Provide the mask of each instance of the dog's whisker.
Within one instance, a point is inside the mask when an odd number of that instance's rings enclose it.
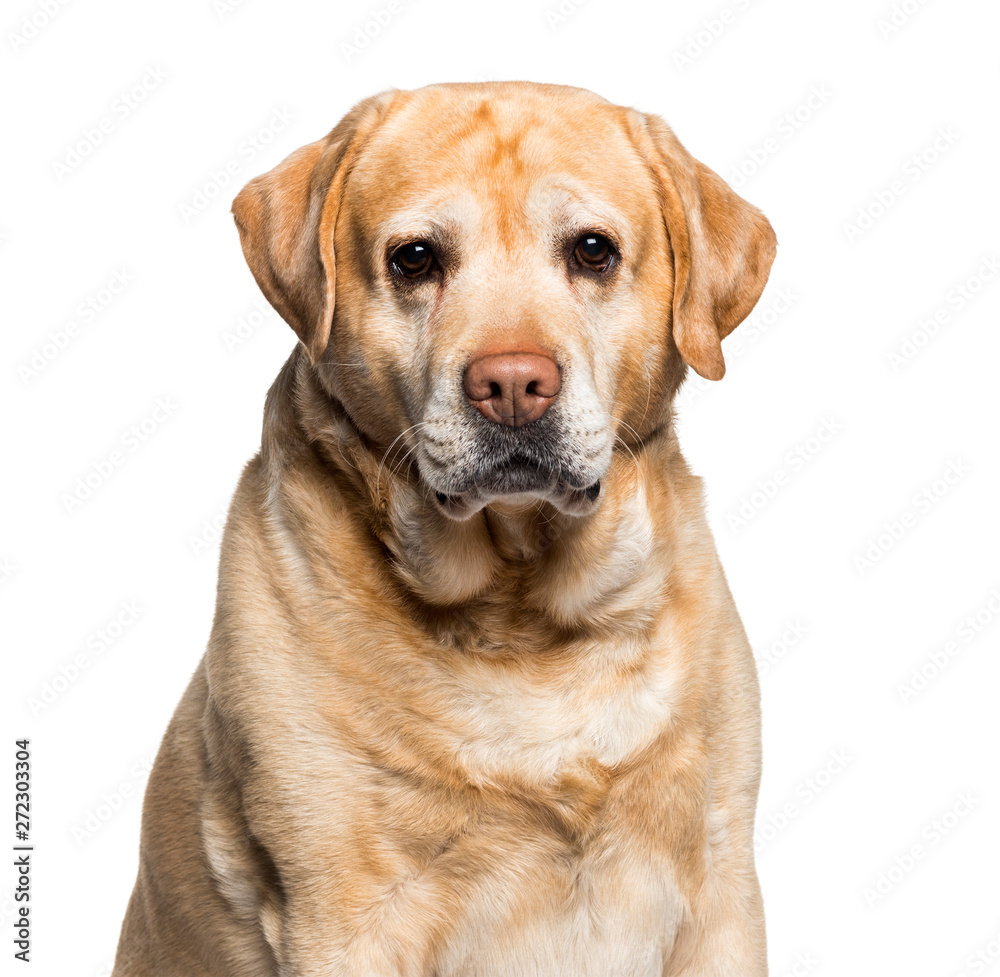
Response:
[[[646,481],[645,472],[637,457],[632,449],[620,435],[616,433],[614,439],[622,445],[632,458],[633,465],[640,478],[645,489]],[[628,429],[640,444],[641,440],[636,429],[622,419],[619,424]]]
[[[405,462],[410,453],[416,450],[417,444],[413,443],[408,445],[407,449],[402,458],[397,460],[396,454],[400,449],[399,447],[395,448],[392,456],[389,461],[390,470],[399,470]],[[404,434],[408,433],[419,428],[428,426],[426,422],[419,422],[410,428]]]
[[[423,426],[426,426],[426,422],[420,421],[403,430],[393,441],[386,450],[378,466],[376,474],[376,479],[375,494],[378,495],[381,472],[390,454],[397,443],[411,432]],[[412,444],[404,457],[404,461],[407,456],[416,446]],[[392,460],[389,463],[390,470],[392,470]]]
[[[633,436],[637,443],[642,444],[642,439],[637,430],[627,422],[623,420],[619,420],[619,426],[626,428],[629,433]],[[616,434],[625,446],[629,446]],[[634,459],[635,457],[634,453],[629,449]]]

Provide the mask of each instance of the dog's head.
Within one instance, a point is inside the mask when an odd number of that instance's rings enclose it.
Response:
[[[711,380],[725,373],[720,341],[744,319],[761,295],[775,251],[775,236],[766,218],[687,152],[660,119],[617,106],[581,89],[523,83],[436,85],[413,92],[388,92],[359,103],[325,139],[300,149],[242,190],[233,207],[247,261],[264,294],[295,330],[324,386],[372,443],[412,453],[421,478],[445,514],[462,520],[498,498],[543,498],[564,513],[584,514],[597,502],[616,442],[635,445],[664,424],[687,364]]]

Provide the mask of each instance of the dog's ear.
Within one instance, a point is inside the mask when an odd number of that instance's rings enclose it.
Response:
[[[693,158],[660,117],[642,114],[632,131],[657,183],[666,230],[673,254],[674,284],[672,311],[674,341],[685,362],[704,378],[720,380],[726,371],[720,343],[751,311],[764,289],[776,250],[776,237],[765,215],[735,193],[716,173]]]
[[[263,294],[294,330],[314,363],[320,358],[329,340],[335,304],[335,275],[333,235],[345,177],[361,143],[382,118],[393,93],[388,91],[357,104],[325,138],[295,151],[272,170],[250,181],[235,198],[232,209],[246,260]]]

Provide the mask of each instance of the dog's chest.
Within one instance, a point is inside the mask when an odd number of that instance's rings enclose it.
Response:
[[[356,936],[356,961],[381,961],[372,973],[390,964],[381,957],[387,944],[406,947],[405,955],[416,967],[404,972],[423,977],[661,977],[684,912],[684,901],[677,888],[661,812],[647,802],[655,791],[647,778],[612,783],[598,766],[580,767],[545,796],[483,790],[468,808],[445,792],[425,796],[419,808],[428,820],[429,801],[441,822],[434,837],[396,834],[389,826],[416,821],[417,811],[395,787],[395,804],[386,797],[384,831],[378,843],[383,881],[369,892],[363,915],[374,924]],[[448,838],[439,831],[449,821],[452,827]]]
[[[614,649],[579,657],[577,670],[563,680],[546,684],[525,671],[498,669],[472,658],[439,686],[410,680],[407,694],[420,687],[426,698],[397,724],[408,732],[359,783],[345,784],[337,797],[357,796],[359,805],[348,820],[364,828],[365,858],[355,864],[353,850],[342,849],[345,868],[361,885],[351,917],[366,921],[345,949],[345,972],[370,975],[396,972],[395,946],[411,964],[402,972],[423,977],[661,977],[685,909],[674,883],[660,783],[665,771],[665,738],[676,698],[676,678],[665,655],[611,676],[600,664]]]
[[[434,977],[661,977],[680,922],[681,903],[666,874],[624,850],[613,856],[607,851],[601,859],[585,854],[560,861],[541,861],[518,878],[493,877],[468,895],[462,913],[434,961]]]
[[[683,898],[676,887],[669,826],[654,770],[642,764],[620,778],[591,757],[565,766],[545,789],[497,785],[460,791],[387,776],[373,797],[381,814],[379,829],[369,835],[380,881],[370,878],[361,916],[372,923],[356,934],[350,962],[357,973],[394,973],[385,946],[403,947],[412,967],[403,972],[422,977],[661,977],[685,910]]]

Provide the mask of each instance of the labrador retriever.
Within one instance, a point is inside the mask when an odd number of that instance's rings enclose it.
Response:
[[[769,221],[684,149],[663,121],[570,87],[515,82],[447,85],[384,93],[359,103],[326,137],[299,150],[242,189],[232,210],[254,279],[300,340],[266,397],[261,452],[246,467],[231,506],[221,552],[216,613],[208,648],[166,734],[146,791],[138,878],[123,925],[113,977],[755,977],[766,973],[763,911],[751,845],[760,766],[759,693],[754,662],[704,518],[701,485],[680,456],[670,405],[688,367],[713,380],[725,372],[720,341],[748,315],[763,290],[777,245]]]

